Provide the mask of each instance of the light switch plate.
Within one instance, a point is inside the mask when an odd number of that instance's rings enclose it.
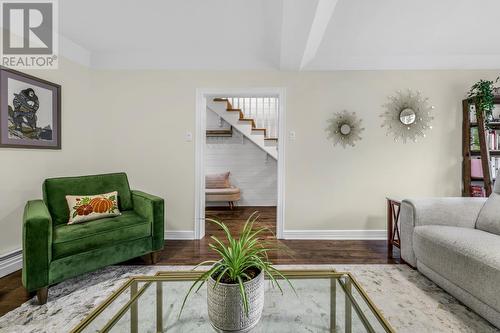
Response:
[[[192,132],[188,131],[187,131],[185,135],[185,141],[187,142],[191,142],[193,140],[193,136]]]
[[[289,131],[289,138],[292,142],[293,141],[296,139],[296,132],[294,131]]]

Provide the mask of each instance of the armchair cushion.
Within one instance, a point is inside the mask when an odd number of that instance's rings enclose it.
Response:
[[[67,177],[46,179],[43,185],[43,195],[44,201],[47,205],[55,225],[66,224],[69,219],[69,211],[65,196],[68,195],[94,195],[116,191],[118,192],[118,203],[120,211],[132,210],[133,208],[131,193],[127,177],[125,173],[115,173],[113,174],[96,175],[75,177]]]
[[[476,228],[493,234],[500,235],[500,194],[493,192],[489,197],[482,208],[479,214],[476,224]],[[496,184],[500,182],[495,183],[495,187],[496,189]]]
[[[68,256],[114,245],[122,242],[129,241],[151,236],[151,222],[132,211],[125,211],[121,216],[106,218],[95,221],[71,225],[60,225],[55,227],[53,233],[53,258],[57,259]]]

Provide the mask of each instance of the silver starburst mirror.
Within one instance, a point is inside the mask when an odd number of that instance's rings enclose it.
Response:
[[[362,120],[358,118],[354,112],[342,111],[334,114],[328,121],[328,125],[326,130],[328,134],[328,139],[332,139],[334,145],[340,144],[344,148],[347,146],[355,146],[356,141],[361,139],[360,133],[365,130],[364,129],[361,124],[362,124]]]
[[[414,92],[409,89],[405,92],[399,91],[393,96],[389,97],[389,102],[383,105],[386,110],[380,115],[383,119],[382,127],[386,127],[387,131],[387,135],[392,134],[396,142],[400,140],[405,143],[409,140],[416,142],[419,137],[425,137],[425,132],[433,127],[430,124],[434,118],[431,113],[435,106],[428,105],[428,98],[423,98],[420,92]]]

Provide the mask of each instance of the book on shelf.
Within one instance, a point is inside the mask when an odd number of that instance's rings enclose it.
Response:
[[[482,168],[481,159],[482,158],[471,158],[471,178],[481,179],[484,177]]]
[[[486,195],[486,193],[484,187],[477,185],[471,185],[470,188],[470,192],[472,197],[485,197]]]
[[[500,117],[500,106],[499,104],[495,104],[493,109],[492,112],[492,116],[494,120],[495,121],[499,121]]]
[[[491,150],[495,151],[500,150],[500,129],[498,130],[491,130],[486,133],[486,143],[489,150]],[[471,130],[471,150],[480,150],[479,137],[478,127],[472,127]]]
[[[471,158],[470,162],[471,164],[471,178],[474,179],[483,179],[484,177],[482,166],[482,162],[481,158],[477,157],[475,158]],[[490,169],[490,176],[494,181],[499,170],[500,168],[500,157],[490,157],[489,165]]]
[[[490,157],[490,161],[491,175],[492,179],[495,180],[497,174],[500,168],[500,157]]]
[[[493,131],[489,131],[487,135],[487,143],[490,150],[498,150],[500,149],[500,145],[499,141],[500,137],[500,131],[496,130],[491,130]]]

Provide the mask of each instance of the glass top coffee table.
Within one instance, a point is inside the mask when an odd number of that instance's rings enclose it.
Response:
[[[282,286],[284,291],[282,295],[278,288],[272,287],[270,282],[266,280],[265,304],[260,323],[250,332],[395,332],[350,273],[327,271],[284,271],[284,274],[293,284],[297,294],[283,281]],[[179,312],[185,295],[192,283],[202,272],[196,271],[160,272],[153,276],[140,276],[131,278],[83,320],[72,332],[213,332],[207,313],[206,286],[197,293],[190,295],[181,316]]]

